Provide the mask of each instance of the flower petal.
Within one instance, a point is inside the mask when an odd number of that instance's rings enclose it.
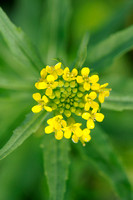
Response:
[[[63,132],[62,131],[58,131],[55,133],[55,137],[57,140],[61,140],[63,137]]]
[[[82,114],[82,118],[86,120],[87,120],[91,117],[90,113],[85,112],[85,113]]]
[[[43,109],[42,105],[36,105],[32,107],[32,112],[34,113],[38,113]]]
[[[34,100],[38,102],[40,99],[41,101],[41,94],[39,93],[34,93],[32,96]]]
[[[99,80],[99,76],[97,75],[92,75],[89,79],[90,82],[93,83],[97,83]]]
[[[84,87],[85,90],[89,91],[90,89],[90,83],[86,82],[85,82],[83,87]]]
[[[90,69],[86,67],[82,68],[81,72],[82,76],[88,76],[90,72]]]
[[[104,115],[101,113],[97,113],[96,112],[95,117],[98,122],[102,122],[104,118]]]
[[[77,82],[79,83],[83,83],[83,80],[82,76],[77,76]]]
[[[90,118],[87,122],[87,128],[90,129],[94,129],[95,125],[93,120],[91,119]]]
[[[48,126],[46,127],[45,128],[45,133],[48,134],[52,133],[54,131],[52,126]]]

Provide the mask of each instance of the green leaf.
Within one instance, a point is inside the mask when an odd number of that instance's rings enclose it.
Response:
[[[89,50],[88,51],[88,56],[87,61],[91,67],[92,66],[94,69],[98,68],[99,70],[109,66],[112,64],[115,59],[127,52],[133,48],[133,26],[130,27],[117,33],[116,33],[111,36],[105,40],[96,45]]]
[[[66,181],[68,177],[69,158],[69,141],[65,139],[58,141],[55,139],[53,135],[45,135],[43,146],[44,158],[45,176],[46,174],[49,189],[50,195],[50,200],[63,200],[66,188]]]
[[[121,94],[122,95],[118,94],[111,94],[110,97],[108,97],[102,106],[102,108],[111,110],[120,111],[129,110],[133,110],[133,96],[125,96]]]
[[[43,12],[43,16],[41,18],[41,28],[39,40],[39,46],[41,50],[43,56],[47,62],[48,63],[54,63],[50,60],[57,57],[59,57],[63,58],[64,61],[66,56],[66,51],[68,32],[67,30],[71,12],[70,0],[48,0],[44,5],[43,10],[44,8],[45,12]]]
[[[87,48],[89,40],[89,35],[90,34],[86,33],[83,38],[80,45],[77,56],[74,66],[74,67],[78,69],[81,68],[85,61],[87,56]]]
[[[34,47],[26,36],[20,28],[15,27],[15,24],[14,26],[0,7],[0,32],[10,49],[13,54],[19,61],[23,63],[24,66],[30,70],[31,70],[31,73],[35,74],[40,71],[40,67],[44,64],[43,63],[35,47]]]
[[[0,160],[4,158],[11,153],[25,141],[32,133],[36,132],[38,128],[39,128],[44,120],[45,120],[46,116],[46,112],[40,112],[39,114],[35,114],[31,113],[26,116],[26,118],[22,124],[23,125],[21,125],[13,131],[13,134],[6,144],[0,150]]]
[[[106,22],[104,26],[103,26],[97,31],[93,34],[94,33],[92,33],[89,44],[89,47],[101,41],[106,38],[111,34],[119,30],[125,25],[125,21],[128,20],[128,19],[132,13],[133,7],[133,0],[129,0],[129,1],[124,2],[120,8],[121,9],[116,9],[116,10],[113,14],[112,16],[111,14],[111,19]]]
[[[82,157],[87,161],[91,162],[97,169],[101,175],[105,176],[112,186],[122,200],[130,200],[133,198],[131,197],[132,193],[131,186],[129,182],[126,174],[118,156],[115,152],[107,136],[102,129],[97,126],[96,126],[94,130],[91,133],[92,139],[85,147],[81,147],[81,144],[79,150],[81,154]]]

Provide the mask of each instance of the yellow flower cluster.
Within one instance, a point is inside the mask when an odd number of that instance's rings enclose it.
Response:
[[[80,140],[83,145],[91,140],[90,131],[92,129],[95,127],[95,121],[102,122],[105,116],[100,112],[100,106],[104,101],[106,96],[108,97],[111,89],[107,88],[108,83],[101,85],[98,83],[99,79],[99,75],[89,75],[91,70],[87,67],[82,68],[80,73],[75,67],[71,72],[67,66],[62,70],[62,65],[60,61],[54,66],[47,66],[41,70],[40,74],[41,76],[40,80],[34,85],[41,93],[37,93],[33,94],[33,98],[38,104],[32,107],[32,112],[37,113],[44,109],[49,112],[53,112],[55,116],[47,121],[48,125],[45,129],[45,133],[49,134],[53,132],[55,133],[55,138],[58,140],[62,139],[63,137],[68,139],[72,138],[72,141],[76,143]],[[82,130],[82,123],[76,123],[74,119],[80,117],[86,121],[86,128]]]

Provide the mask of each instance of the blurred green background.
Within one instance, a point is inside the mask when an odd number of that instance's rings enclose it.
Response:
[[[21,28],[38,48],[45,64],[49,64],[55,56],[55,52],[63,59],[66,65],[70,65],[76,57],[78,47],[85,32],[88,30],[91,36],[88,48],[101,41],[117,31],[121,30],[133,24],[133,2],[125,0],[71,0],[65,1],[64,7],[57,6],[57,10],[52,10],[53,4],[57,1],[33,0],[1,0],[0,5],[14,24]],[[14,152],[6,158],[0,162],[0,200],[47,200],[49,195],[47,183],[43,170],[43,158],[41,148],[41,140],[43,136],[43,130],[41,127],[37,133],[33,135],[20,147]],[[30,110],[33,104],[32,96],[34,89],[34,85],[28,84],[31,78],[31,83],[39,79],[31,76],[25,65],[25,74],[21,68],[21,62],[11,55],[1,35],[0,36],[0,73],[2,85],[1,87],[0,112],[0,147],[2,147],[11,135],[13,130],[23,121],[24,117]],[[65,199],[72,200],[119,200],[107,180],[102,177],[91,165],[88,166],[86,162],[80,160],[78,155],[75,152],[75,147],[71,152],[70,178],[67,182],[68,188]],[[102,110],[105,115],[105,120],[100,125],[107,133],[122,162],[131,184],[133,185],[133,109],[127,109],[123,111],[116,111],[105,109]],[[123,94],[128,93],[130,97],[133,93],[133,51],[131,51],[119,58],[110,66],[105,67],[103,71],[97,70],[100,75],[103,82],[109,82],[110,86],[114,91]],[[56,20],[58,9],[64,9],[64,14],[60,15],[60,20],[67,24],[64,31],[61,23],[57,24]],[[50,25],[51,18],[53,18],[54,23]],[[60,31],[57,38],[57,26]],[[65,13],[66,9],[68,13]]]

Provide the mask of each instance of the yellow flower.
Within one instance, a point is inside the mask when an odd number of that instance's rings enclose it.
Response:
[[[62,115],[58,115],[48,120],[47,123],[50,125],[45,128],[45,133],[47,134],[51,134],[49,133],[55,132],[55,137],[58,141],[59,140],[63,138],[63,133],[62,129],[66,126],[66,122],[65,120],[61,120],[63,119]]]
[[[61,69],[61,62],[60,62],[58,63],[54,66],[48,66],[47,64],[46,68],[46,72],[52,75],[52,77],[53,75],[55,80],[59,77],[57,76],[61,76],[63,73],[63,69]]]
[[[96,113],[92,112],[90,113],[86,112],[82,114],[82,118],[86,120],[87,120],[87,128],[90,129],[94,129],[95,125],[94,122],[95,120],[99,122],[102,122],[104,118],[104,115],[101,113]]]
[[[98,110],[99,106],[100,105],[96,102],[92,100],[96,99],[97,95],[96,92],[91,92],[90,94],[86,94],[85,96],[85,100],[86,104],[85,102],[85,108],[84,106],[85,111],[89,111],[91,106],[92,109],[93,108],[96,112]]]
[[[99,81],[99,79],[98,75],[93,75],[90,77],[89,78],[90,69],[86,67],[84,67],[83,69],[82,67],[81,74],[83,76],[77,76],[77,83],[82,84],[83,84],[83,88],[87,91],[89,91],[91,86],[90,83],[95,83]]]
[[[55,79],[53,75],[47,75],[46,79],[42,82],[39,82],[37,86],[39,90],[40,89],[46,89],[45,95],[46,94],[48,96],[52,96],[53,90],[54,89],[58,86],[58,82],[55,81]],[[40,86],[41,84],[41,88]]]
[[[41,78],[36,84],[35,82],[35,87],[38,89],[44,89],[45,83],[45,81],[47,74],[46,68],[43,68],[40,73],[41,77]]]
[[[102,85],[101,85],[97,83],[95,85],[94,83],[91,87],[92,90],[94,90],[99,94],[98,97],[100,103],[104,103],[105,97],[108,97],[110,93],[111,89],[110,88],[106,88],[108,85],[108,83],[106,83]]]
[[[72,133],[76,136],[79,137],[83,136],[82,135],[82,131],[80,127],[82,124],[80,123],[75,123],[73,124],[72,122],[72,124],[64,128],[64,137],[68,139],[71,137]]]
[[[63,79],[66,81],[70,81],[75,80],[78,73],[77,69],[74,68],[71,73],[69,69],[67,66],[64,70]]]
[[[52,111],[52,107],[51,109],[48,105],[47,107],[48,100],[49,101],[47,97],[44,95],[43,94],[42,99],[40,93],[34,93],[33,95],[33,99],[38,102],[38,105],[32,107],[32,112],[36,113],[40,112],[43,108],[47,111],[50,112]]]
[[[85,147],[85,143],[91,141],[90,130],[95,127],[95,121],[102,122],[105,116],[101,113],[99,113],[100,105],[104,102],[104,98],[108,96],[111,89],[107,88],[108,83],[101,85],[98,83],[99,79],[99,75],[94,75],[90,76],[90,70],[87,66],[81,69],[81,75],[78,76],[78,71],[75,67],[71,72],[67,66],[64,70],[61,67],[61,61],[54,66],[47,66],[41,70],[40,74],[41,76],[40,80],[35,84],[35,87],[40,90],[41,88],[43,94],[42,99],[40,93],[33,94],[33,98],[38,102],[38,105],[32,107],[32,112],[37,113],[44,109],[49,112],[53,111],[54,117],[47,121],[48,125],[45,128],[45,133],[48,134],[54,132],[56,140],[61,140],[64,136],[67,140],[71,138],[74,143],[77,143],[79,140]],[[75,116],[81,117],[87,121],[86,126],[83,130],[81,127],[82,123],[76,123],[74,119]]]
[[[88,128],[84,128],[86,129],[82,130],[82,136],[81,137],[77,137],[74,133],[72,136],[72,140],[74,143],[78,143],[79,139],[82,143],[84,147],[85,146],[85,142],[89,142],[91,140],[90,131]]]

